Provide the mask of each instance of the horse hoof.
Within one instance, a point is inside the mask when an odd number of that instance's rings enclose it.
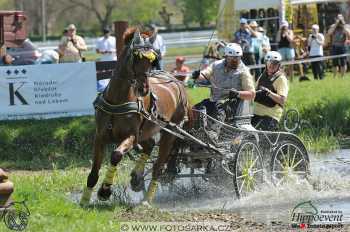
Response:
[[[111,186],[111,185],[106,184],[102,184],[97,193],[97,196],[100,201],[105,201],[109,200],[109,199],[112,193]]]
[[[147,201],[145,200],[141,202],[141,205],[147,208],[152,208],[151,204]]]
[[[135,192],[139,192],[144,190],[144,182],[143,175],[135,172],[132,172],[131,175],[130,185],[132,190]]]

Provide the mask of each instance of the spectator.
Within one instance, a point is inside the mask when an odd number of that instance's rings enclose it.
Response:
[[[13,61],[13,57],[9,54],[5,54],[1,59],[0,61],[0,65],[4,65],[2,66],[8,65],[12,65]]]
[[[283,62],[284,61],[289,61],[294,60],[295,56],[295,52],[293,46],[294,35],[292,30],[289,29],[289,24],[288,22],[284,20],[281,24],[279,31],[277,32],[277,36],[276,40],[278,43],[279,53],[281,54]],[[290,78],[292,82],[293,79],[293,65],[289,65],[286,70],[287,74]]]
[[[184,65],[185,59],[184,57],[180,56],[178,57],[176,57],[176,67],[171,71],[175,76],[178,79],[185,82],[187,81],[188,73],[190,72],[190,68],[188,66]]]
[[[103,55],[100,57],[100,61],[113,61],[117,60],[116,53],[116,39],[115,37],[110,35],[110,29],[107,27],[103,29],[103,36],[97,40],[96,45],[96,51],[97,53]]]
[[[308,41],[308,45],[310,49],[309,54],[309,58],[314,58],[323,57],[323,53],[324,37],[322,33],[319,33],[319,26],[315,24],[313,25],[312,26],[312,32],[309,36]],[[311,63],[313,75],[315,80],[319,79],[322,80],[324,76],[323,64],[322,61],[315,61]]]
[[[345,22],[343,18],[338,15],[335,24],[331,25],[330,29],[328,30],[327,35],[329,36],[331,47],[332,45],[331,51],[331,55],[341,55],[346,53],[346,46],[349,41],[350,37],[350,33],[345,27]],[[333,77],[335,78],[337,74],[338,70],[339,67],[340,69],[341,77],[344,77],[346,70],[346,57],[339,57],[341,58],[337,58],[333,59]]]
[[[260,63],[264,63],[264,59],[267,53],[267,52],[271,50],[270,40],[268,36],[265,33],[265,31],[263,27],[259,27],[257,31],[261,33],[261,45],[260,56],[261,58]]]
[[[83,38],[77,35],[76,34],[76,28],[74,24],[70,24],[67,28],[67,33],[62,38],[59,45],[59,49],[61,56],[60,62],[62,63],[71,62],[80,62],[84,60],[84,59],[81,52],[87,50],[87,47]]]
[[[163,61],[163,57],[165,56],[166,52],[166,46],[164,41],[161,35],[158,34],[158,30],[156,26],[157,25],[152,24],[151,27],[151,32],[154,34],[155,38],[153,45],[154,48],[157,53],[157,59],[154,61],[153,66],[156,70],[163,70],[164,66]]]
[[[10,197],[14,190],[14,186],[12,182],[8,180],[8,175],[5,171],[0,168],[0,207],[2,207],[6,206],[11,202],[11,198]]]
[[[262,35],[258,30],[258,25],[256,21],[251,21],[249,25],[250,25],[251,30],[255,32],[256,33],[252,34],[252,41],[251,52],[254,54],[255,64],[260,64],[260,52],[262,48]],[[255,79],[258,79],[259,75],[260,77],[261,69],[259,68],[257,69],[255,69]]]
[[[102,54],[102,55],[99,60],[102,61],[115,61],[117,60],[116,51],[116,39],[115,37],[110,35],[110,29],[107,27],[103,29],[103,36],[97,40],[96,45],[96,51],[98,54]],[[107,86],[110,80],[111,79],[103,79],[97,81],[97,90],[98,92],[102,92]]]
[[[294,41],[293,39],[295,54],[295,59],[303,59],[307,57],[308,55],[307,42],[307,38],[300,36],[302,35],[297,35],[295,36],[294,37]],[[304,75],[307,69],[307,67],[306,63],[301,63],[303,64],[297,64],[297,68],[298,66],[300,76],[299,81],[309,80],[307,76]]]
[[[242,60],[245,65],[254,65],[255,63],[255,59],[254,55],[252,51],[252,35],[256,36],[256,32],[251,29],[247,22],[247,19],[241,17],[240,22],[240,29],[234,33],[234,37],[233,42],[240,44],[241,48],[242,48],[243,52]]]

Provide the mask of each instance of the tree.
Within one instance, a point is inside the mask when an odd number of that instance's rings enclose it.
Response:
[[[90,12],[94,13],[100,25],[101,29],[111,24],[112,18],[112,13],[117,7],[120,3],[122,1],[118,0],[70,0],[70,4],[71,3],[73,7],[77,6],[81,7]],[[63,0],[64,1],[67,3],[67,1]]]
[[[207,25],[207,24],[215,19],[218,13],[219,0],[181,0],[180,4],[181,4],[183,15],[184,13],[184,24],[187,25],[192,22],[199,23],[200,27],[203,27]]]

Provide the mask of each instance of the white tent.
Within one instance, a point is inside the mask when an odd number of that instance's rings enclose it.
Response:
[[[275,8],[280,6],[280,1],[282,0],[262,0],[254,1],[240,0],[236,0],[235,3],[235,10],[241,10],[254,9],[265,8],[263,9],[270,8]]]
[[[254,9],[265,8],[263,9],[272,8],[276,8],[280,7],[281,3],[284,0],[255,0],[257,1],[251,0],[250,1],[244,0],[236,0],[235,3],[235,10],[241,10]],[[301,4],[318,3],[337,2],[347,2],[350,0],[290,0],[291,5],[292,4]]]
[[[320,3],[335,2],[347,2],[350,0],[290,0],[291,4],[303,4],[316,3]]]

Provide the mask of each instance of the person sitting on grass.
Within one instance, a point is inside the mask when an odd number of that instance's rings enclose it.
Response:
[[[252,125],[257,129],[267,131],[276,131],[278,128],[278,124],[282,116],[283,111],[283,107],[287,99],[288,92],[289,90],[287,78],[281,68],[281,62],[282,58],[280,53],[275,51],[269,51],[265,57],[266,66],[266,70],[258,79],[256,84],[257,88],[255,100],[254,115],[252,121]]]
[[[7,206],[11,201],[11,197],[10,197],[14,190],[14,186],[12,182],[8,180],[8,175],[4,170],[0,168],[0,208]]]

